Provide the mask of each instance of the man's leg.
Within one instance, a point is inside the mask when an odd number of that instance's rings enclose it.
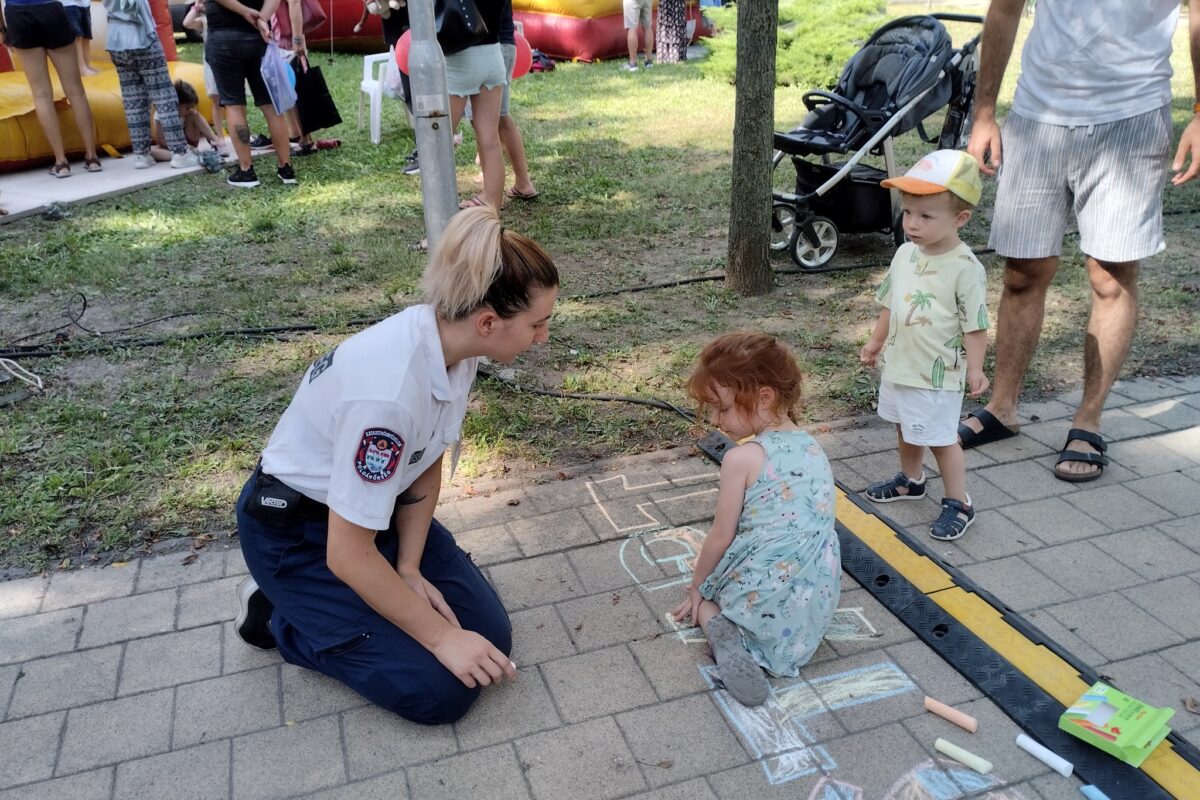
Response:
[[[1072,427],[1099,433],[1103,406],[1128,353],[1136,323],[1138,311],[1137,279],[1139,262],[1104,263],[1088,256],[1086,264],[1092,289],[1092,304],[1084,344],[1084,376],[1083,395],[1073,419]],[[1069,461],[1056,466],[1056,470],[1065,474],[1083,475],[1098,472],[1101,468],[1097,465],[1084,462]],[[1090,444],[1074,439],[1065,449],[1091,453],[1097,451]]]
[[[628,63],[635,66],[637,62],[638,40],[637,26],[631,28],[627,28]]]
[[[1045,302],[1048,288],[1058,268],[1059,258],[1052,257],[1040,259],[1008,259],[1005,266],[1004,285],[999,307],[995,339],[995,364],[990,401],[985,408],[1003,424],[1015,430],[1018,426],[1016,410],[1022,383],[1027,369],[1038,343],[1043,322]],[[976,432],[982,429],[979,420],[972,417],[963,423]]]

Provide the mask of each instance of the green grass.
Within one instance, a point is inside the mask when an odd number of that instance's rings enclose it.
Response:
[[[96,338],[74,327],[65,331],[78,349],[72,355],[22,362],[46,379],[46,391],[0,411],[0,564],[9,573],[136,553],[162,538],[231,533],[235,496],[307,364],[350,331],[352,320],[379,317],[414,302],[424,258],[407,247],[424,234],[419,182],[398,172],[414,141],[395,102],[384,108],[384,144],[374,147],[354,125],[362,60],[352,55],[317,56],[346,122],[333,132],[345,146],[296,161],[301,185],[291,190],[270,182],[253,192],[228,189],[219,176],[198,175],[74,209],[71,219],[55,222],[32,218],[0,226],[0,344],[65,323],[63,309],[75,291],[89,298],[82,325],[105,332],[166,314],[197,313],[119,335],[146,337],[263,326],[317,324],[322,332],[294,334],[284,341],[222,337],[149,348],[105,349],[117,335]],[[722,272],[725,262],[734,89],[693,63],[626,75],[615,63],[559,65],[553,73],[527,76],[514,86],[513,110],[522,127],[541,200],[506,209],[505,224],[532,236],[554,254],[563,274],[563,294],[551,326],[552,342],[512,365],[522,383],[550,390],[655,397],[685,404],[681,385],[700,346],[717,333],[744,326],[766,330],[790,342],[807,371],[805,421],[822,422],[871,411],[876,379],[859,366],[856,353],[870,328],[877,269],[809,276],[781,275],[772,295],[746,300],[714,282],[583,300],[587,293]],[[593,459],[688,443],[693,431],[682,418],[643,406],[518,395],[494,381],[480,380],[466,423],[458,481],[570,468]],[[1168,216],[1168,252],[1147,261],[1143,283],[1143,318],[1126,370],[1131,374],[1197,373],[1196,214]],[[1053,288],[1043,343],[1028,375],[1031,395],[1077,385],[1087,293],[1081,258],[1071,239]],[[887,236],[867,235],[845,241],[841,263],[886,263],[893,249]],[[1176,134],[1190,114],[1190,68],[1180,35],[1175,60]],[[776,95],[777,127],[790,127],[803,116],[802,87],[782,87]],[[462,195],[475,192],[472,138],[456,154]],[[1168,208],[1200,209],[1200,191],[1193,186],[1166,191]],[[985,243],[987,198],[965,236],[975,246]],[[897,145],[901,163],[911,163],[927,148],[909,135]],[[999,263],[989,260],[993,306],[998,295]],[[926,10],[922,3],[889,7],[889,16]],[[198,59],[199,49],[188,45],[183,57]],[[955,24],[956,42],[972,30]],[[1011,75],[1001,97],[1012,97]]]

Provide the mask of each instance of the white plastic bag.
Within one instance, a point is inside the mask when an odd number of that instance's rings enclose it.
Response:
[[[403,87],[401,75],[395,56],[395,50],[394,46],[389,49],[389,57],[385,63],[382,90],[384,96],[395,99],[403,100]]]
[[[294,78],[291,69],[278,46],[272,42],[268,44],[260,65],[260,73],[266,85],[275,111],[281,115],[288,111],[295,105],[297,97],[293,83]]]

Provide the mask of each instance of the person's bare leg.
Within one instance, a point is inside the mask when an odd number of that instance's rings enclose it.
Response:
[[[1103,406],[1128,353],[1136,325],[1138,310],[1138,262],[1104,263],[1088,257],[1086,261],[1092,292],[1092,304],[1084,342],[1083,396],[1074,416],[1071,426],[1099,434]],[[1099,472],[1100,466],[1071,460],[1055,467],[1061,473],[1081,475]],[[1066,449],[1082,452],[1095,452],[1095,448],[1082,441],[1072,441]]]
[[[536,193],[536,189],[530,177],[527,159],[523,143],[523,138],[517,125],[510,115],[500,116],[499,127],[499,134],[503,149],[506,154],[513,169],[514,177],[513,189],[515,193],[531,196]]]
[[[930,448],[935,458],[944,485],[944,497],[953,499],[968,505],[965,485],[965,458],[961,446],[956,443],[948,446]]]
[[[278,163],[280,167],[289,165],[291,153],[287,117],[276,113],[272,105],[268,104],[259,107],[266,119],[273,148],[276,152]]]
[[[703,629],[706,628],[708,622],[715,616],[719,614],[720,610],[719,606],[713,601],[705,599],[701,603],[697,611],[697,618],[694,623]]]
[[[473,124],[475,128],[477,144],[484,180],[484,187],[481,195],[489,204],[498,209],[502,208],[505,173],[499,133],[499,113],[503,87],[499,86],[490,89],[484,89],[472,97]]]
[[[54,154],[56,163],[66,163],[67,161],[56,110],[54,106],[53,92],[47,64],[47,52],[44,48],[15,49],[19,55],[25,77],[30,88],[36,116],[43,133]]]
[[[924,475],[923,468],[924,446],[907,443],[904,439],[899,425],[896,425],[900,466],[901,470],[908,479],[914,482],[919,482]],[[900,489],[899,494],[908,494],[907,489]]]
[[[96,136],[91,109],[81,79],[75,46],[71,44],[63,47],[46,51],[54,66],[65,95],[69,101],[76,124],[85,148],[85,159],[96,159]]]
[[[637,61],[638,45],[637,27],[627,29],[628,64],[636,65]]]
[[[645,33],[645,60],[650,63],[653,59],[654,45],[654,38],[655,34],[654,29],[653,22],[644,25]]]
[[[247,121],[245,105],[224,106],[225,113],[231,136],[231,140],[240,169],[249,170],[253,165],[250,144],[250,132]]]
[[[99,74],[99,70],[95,69],[90,63],[90,40],[83,37],[76,38],[78,62],[81,74],[90,76]]]
[[[1037,347],[1043,322],[1046,293],[1060,263],[1057,257],[1038,259],[1008,259],[1005,266],[1003,290],[998,310],[995,340],[995,364],[990,401],[985,408],[1003,424],[1015,430],[1019,427],[1016,412],[1021,386],[1028,366]],[[977,419],[970,418],[964,424],[978,432],[982,427]]]

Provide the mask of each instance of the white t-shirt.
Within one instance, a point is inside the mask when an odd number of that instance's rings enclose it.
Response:
[[[1039,122],[1058,125],[1090,125],[1130,118],[1171,103],[1171,65],[1172,39],[1179,18],[1180,0],[1039,0],[1033,26],[1022,53],[1022,66],[1012,107],[1014,113]]]
[[[467,358],[446,369],[433,308],[418,304],[356,334],[315,361],[307,371],[293,399],[274,430],[262,455],[262,470],[313,499],[326,504],[348,521],[372,530],[388,529],[396,498],[458,438],[479,359]]]

